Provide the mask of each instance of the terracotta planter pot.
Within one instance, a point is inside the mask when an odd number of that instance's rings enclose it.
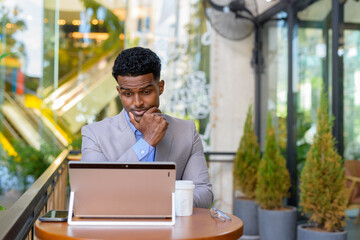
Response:
[[[298,226],[297,236],[297,240],[346,240],[347,238],[347,231],[339,232],[320,232],[311,230],[306,228],[306,227],[310,225],[303,224]]]
[[[256,204],[254,200],[249,200],[243,199],[237,198],[239,199],[234,199],[234,215],[238,217],[243,221],[244,225],[244,230],[243,235],[246,239],[246,236],[257,236],[259,235],[258,222],[258,204]]]
[[[259,208],[259,224],[260,240],[296,240],[297,213],[296,208],[294,207],[287,207],[290,209],[284,210],[267,210]]]

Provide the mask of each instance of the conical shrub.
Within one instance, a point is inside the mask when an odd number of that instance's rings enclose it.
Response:
[[[254,131],[252,107],[251,108],[251,104],[248,109],[247,115],[242,136],[240,142],[234,161],[234,173],[233,171],[234,179],[234,188],[239,189],[245,194],[248,199],[255,200],[255,193],[257,178],[257,173],[260,160],[260,149],[257,138]]]
[[[269,112],[267,119],[267,128],[266,135],[265,150],[260,162],[258,172],[258,180],[256,190],[256,199],[258,203],[262,209],[275,210],[282,208],[282,202],[284,198],[288,196],[288,191],[290,187],[290,178],[289,173],[286,167],[286,162],[280,151],[276,138],[276,134],[274,126],[272,124],[271,115]]]
[[[347,197],[344,172],[341,156],[337,153],[333,136],[331,132],[332,126],[332,120],[329,116],[327,99],[326,95],[322,92],[317,118],[317,132],[314,138],[313,142],[306,159],[304,167],[301,173],[300,182],[300,206],[304,214],[309,216],[309,221],[313,223],[315,227],[323,229],[330,232],[341,231],[345,224],[345,212]]]

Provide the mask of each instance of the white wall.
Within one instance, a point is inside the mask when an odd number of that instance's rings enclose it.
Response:
[[[244,40],[238,41],[230,41],[218,35],[213,29],[211,39],[211,58],[210,62],[211,68],[210,76],[211,86],[211,114],[210,119],[212,128],[211,131],[211,150],[215,152],[236,152],[241,137],[243,133],[243,127],[246,117],[246,113],[250,104],[254,105],[255,87],[255,79],[254,72],[251,66],[252,51],[254,46],[254,33]],[[232,212],[233,202],[233,170],[232,163],[210,163],[210,174],[215,200],[215,206],[227,212]],[[275,4],[277,2],[268,3],[263,0],[258,0],[258,7],[260,12],[264,11]],[[233,159],[233,156],[229,157],[219,156],[218,159]],[[211,159],[217,159],[215,156]]]
[[[245,121],[247,109],[250,104],[254,104],[254,75],[250,63],[252,56],[252,52],[254,37],[253,35],[241,41],[233,41],[227,40],[213,32],[212,38],[211,53],[211,108],[211,147],[212,151],[220,152],[236,152],[240,139],[243,133],[243,125]],[[213,185],[216,203],[215,205],[227,212],[232,212],[233,190],[232,164],[211,163],[210,168],[211,181]],[[224,159],[223,155],[220,159]]]

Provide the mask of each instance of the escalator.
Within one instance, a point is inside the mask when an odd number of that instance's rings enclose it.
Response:
[[[34,148],[38,150],[40,149],[41,144],[46,142],[55,144],[57,147],[62,148],[69,144],[69,140],[66,135],[51,118],[47,116],[46,112],[35,108],[27,108],[24,104],[25,101],[22,96],[16,95],[11,96],[7,93],[5,93],[5,100],[3,106],[4,121],[3,124],[4,128],[3,141],[3,148],[9,153],[13,150],[7,145],[12,141],[9,139],[19,140],[23,139],[27,143]]]
[[[39,126],[37,122],[32,119],[31,115],[29,115],[25,112],[23,107],[14,100],[9,94],[5,93],[5,100],[3,106],[3,112],[5,120],[8,124],[6,129],[12,129],[9,131],[16,131],[18,136],[19,136],[23,139],[30,145],[36,149],[40,149],[40,137],[39,130],[37,126]]]
[[[56,111],[57,115],[65,124],[67,128],[72,134],[76,134],[85,123],[94,120],[94,117],[112,101],[117,97],[116,82],[112,76],[112,68],[115,57],[114,53],[110,53],[102,58],[96,63],[84,72],[76,76],[51,93],[48,97],[44,99],[44,103],[53,111]]]
[[[2,120],[2,126],[3,128],[1,132],[0,130],[0,157],[4,157],[7,155],[10,156],[16,156],[17,154],[9,139],[14,139],[18,141],[22,138],[21,137],[11,125],[4,117]],[[4,150],[5,152],[2,151]],[[6,151],[6,155],[5,154]]]
[[[100,60],[90,66],[84,71],[76,75],[67,81],[54,91],[51,89],[45,89],[45,91],[52,92],[42,101],[38,98],[39,103],[37,107],[26,107],[26,96],[5,93],[5,99],[2,110],[4,115],[4,119],[3,123],[4,133],[0,137],[0,143],[2,148],[6,150],[8,154],[13,154],[13,149],[11,145],[12,139],[18,140],[22,139],[31,146],[39,150],[42,142],[53,143],[60,148],[64,148],[70,144],[83,125],[94,120],[96,115],[112,102],[117,97],[116,82],[113,78],[111,72],[116,55],[114,50],[100,58]]]

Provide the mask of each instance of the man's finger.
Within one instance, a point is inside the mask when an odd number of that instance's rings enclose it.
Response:
[[[135,120],[134,116],[130,111],[129,114],[129,119],[132,124],[133,124],[136,129],[138,129],[138,127],[139,123]]]
[[[161,113],[156,113],[158,112],[154,113],[152,113],[156,116],[160,116],[161,118],[166,120],[166,118],[165,114]]]
[[[156,108],[158,107],[153,107],[149,109],[148,109],[146,113],[150,114],[153,113],[161,113],[160,109]]]

